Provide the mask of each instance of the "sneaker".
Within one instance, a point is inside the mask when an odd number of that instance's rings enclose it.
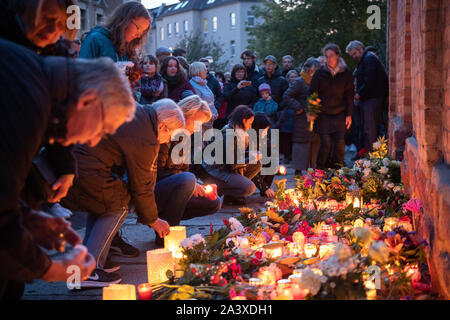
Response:
[[[112,273],[120,270],[120,263],[114,261],[108,260],[107,260],[104,266],[103,271],[107,272],[108,273]]]
[[[80,284],[81,288],[91,288],[106,287],[110,285],[111,284],[117,284],[121,282],[122,281],[122,277],[117,273],[108,273],[103,270],[99,269],[95,269],[87,280],[81,282]]]
[[[110,251],[113,255],[114,254],[126,257],[138,257],[140,253],[138,249],[126,242],[124,240],[118,233],[113,239],[111,244]]]

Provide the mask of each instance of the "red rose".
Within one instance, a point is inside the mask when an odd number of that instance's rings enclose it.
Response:
[[[224,217],[222,219],[224,224],[226,225],[224,226],[228,226],[229,224],[228,220]]]
[[[261,251],[257,251],[256,253],[255,251],[255,256],[257,259],[261,259],[263,254],[263,252]]]
[[[288,231],[289,227],[290,226],[286,223],[284,223],[280,228],[280,232],[282,235],[286,235]]]
[[[300,214],[301,216],[302,212],[300,208],[296,208],[296,210],[295,208],[293,212],[294,214],[295,215]]]
[[[254,259],[251,259],[251,264],[255,266],[258,266],[260,262],[260,260],[256,258],[252,258]]]
[[[365,156],[364,155],[368,153],[368,149],[364,148],[363,148],[358,152],[358,156],[361,157]]]

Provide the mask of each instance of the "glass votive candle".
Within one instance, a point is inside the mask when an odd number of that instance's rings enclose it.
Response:
[[[233,300],[246,300],[248,299],[244,296],[236,296],[231,299]]]
[[[305,241],[305,237],[303,233],[301,232],[295,232],[293,235],[293,242],[298,244],[301,247],[303,247]]]
[[[317,247],[316,245],[312,243],[307,243],[309,244],[305,244],[304,251],[305,255],[307,258],[311,258],[315,255],[317,251]]]
[[[281,246],[274,248],[266,248],[265,250],[267,254],[268,258],[272,259],[276,259],[282,256],[283,254],[283,247]]]
[[[259,286],[263,285],[263,281],[261,279],[257,278],[250,278],[249,281],[249,285],[252,286]]]
[[[174,258],[177,254],[182,253],[182,249],[180,245],[181,241],[186,238],[186,227],[184,226],[171,226],[170,229],[170,233],[166,236],[164,238],[164,248],[169,250],[173,253],[172,254]]]
[[[143,284],[138,285],[138,292],[139,300],[152,300],[152,289],[151,284],[147,283],[143,283]]]
[[[278,288],[285,289],[285,288],[289,288],[291,283],[291,280],[289,279],[281,279],[277,281]]]
[[[260,267],[260,273],[259,271],[258,277],[262,280],[263,284],[268,286],[271,285],[275,285],[276,281],[275,275],[274,274],[271,270],[265,269],[264,268],[266,267],[262,267],[261,269]]]
[[[332,226],[330,225],[322,225],[321,229],[322,231],[322,233],[326,233],[328,237],[329,236],[332,236],[333,234]]]
[[[293,270],[293,276],[301,276],[303,272],[303,269],[297,268]]]

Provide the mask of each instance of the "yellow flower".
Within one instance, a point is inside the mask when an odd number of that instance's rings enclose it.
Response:
[[[284,219],[277,213],[272,209],[268,209],[266,213],[270,220],[280,223],[283,223],[284,221]]]

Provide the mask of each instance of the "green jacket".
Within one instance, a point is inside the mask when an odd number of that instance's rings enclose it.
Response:
[[[110,38],[110,32],[104,27],[96,27],[91,30],[84,41],[82,43],[79,55],[80,58],[89,59],[97,58],[102,57],[110,57],[114,62],[121,61],[125,61],[129,59],[125,56],[126,57],[120,57],[115,47]]]

